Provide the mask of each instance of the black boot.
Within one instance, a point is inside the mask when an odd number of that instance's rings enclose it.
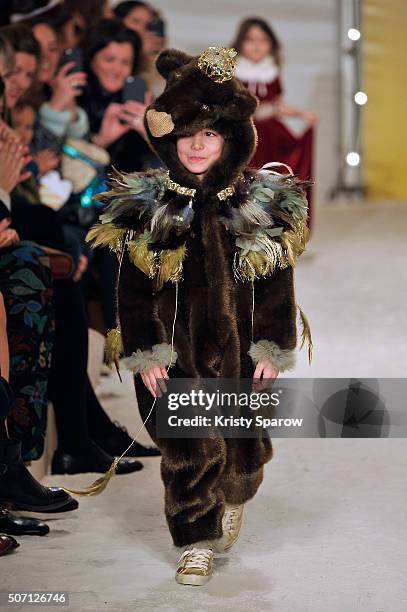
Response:
[[[156,447],[152,446],[146,446],[134,441],[130,436],[126,428],[115,420],[111,430],[108,434],[100,435],[100,436],[92,432],[93,437],[99,446],[106,452],[114,456],[120,456],[130,445],[133,441],[132,447],[126,452],[126,457],[135,457],[160,456],[161,454],[160,450]]]
[[[3,506],[9,504],[18,506],[19,509],[30,511],[44,512],[62,507],[73,498],[62,489],[58,487],[44,487],[32,476],[24,464],[21,455],[21,441],[14,439],[5,439],[0,441],[0,505]]]
[[[49,533],[49,527],[46,523],[34,518],[19,517],[10,513],[6,510],[0,510],[0,532],[10,535],[37,535],[41,536]]]
[[[47,511],[46,514],[62,513],[75,510],[79,507],[79,504],[77,500],[73,498],[71,498],[71,500],[67,502],[64,506],[62,506],[59,508]],[[19,508],[15,505],[14,504],[14,509],[18,510]]]
[[[57,451],[54,454],[52,461],[52,474],[73,474],[87,472],[106,473],[110,467],[113,461],[113,457],[100,448],[92,439],[86,448],[74,454]],[[116,474],[125,474],[140,470],[144,467],[142,463],[132,458],[124,457],[119,462],[116,469]]]
[[[20,546],[20,544],[12,537],[11,536],[0,533],[0,556],[1,556],[12,551]]]

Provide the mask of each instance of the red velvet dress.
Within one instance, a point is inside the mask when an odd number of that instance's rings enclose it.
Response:
[[[266,119],[255,119],[255,123],[258,133],[258,145],[250,165],[257,169],[267,163],[276,161],[285,163],[292,168],[293,172],[303,180],[312,179],[313,175],[312,167],[314,130],[311,126],[300,136],[293,133],[288,128],[279,118],[272,116]],[[260,103],[265,102],[272,102],[282,95],[283,91],[280,78],[278,75],[274,80],[268,83],[243,82],[259,99]],[[309,204],[309,214],[308,225],[311,229],[312,211],[312,187],[306,191]]]

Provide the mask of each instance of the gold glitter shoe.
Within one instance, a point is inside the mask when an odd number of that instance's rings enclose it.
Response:
[[[225,552],[229,550],[238,539],[242,523],[244,504],[240,505],[232,505],[226,504],[224,514],[222,520],[222,527],[223,533],[222,537],[214,541],[214,545],[217,552]]]
[[[179,560],[175,578],[178,583],[188,585],[195,585],[199,586],[204,584],[211,578],[213,567],[213,560],[214,554],[212,548],[197,548],[193,546],[183,552]]]

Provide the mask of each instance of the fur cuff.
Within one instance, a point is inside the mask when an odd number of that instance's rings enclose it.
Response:
[[[293,369],[295,364],[295,354],[294,350],[282,349],[273,341],[265,340],[261,340],[255,343],[252,343],[248,352],[252,359],[255,365],[260,361],[268,361],[281,372]]]
[[[171,345],[164,343],[153,345],[152,350],[143,350],[139,349],[130,356],[123,359],[124,366],[135,374],[138,374],[145,371],[154,366],[163,366],[174,365],[177,358],[177,353],[171,349]],[[172,360],[171,359],[171,351],[172,353]]]

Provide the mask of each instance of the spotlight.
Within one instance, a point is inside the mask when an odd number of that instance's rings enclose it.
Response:
[[[364,105],[368,101],[368,97],[366,93],[362,91],[359,91],[355,94],[354,99],[355,103],[356,103],[359,105]]]
[[[349,152],[346,157],[346,161],[349,166],[358,166],[360,162],[360,155],[356,152]]]
[[[347,34],[349,39],[353,41],[356,41],[360,39],[361,35],[360,31],[358,29],[354,28],[349,28]]]

